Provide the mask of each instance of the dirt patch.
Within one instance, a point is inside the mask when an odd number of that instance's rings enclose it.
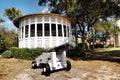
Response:
[[[63,71],[56,72],[51,74],[51,75],[46,77],[46,76],[41,75],[41,69],[31,69],[31,60],[27,60],[15,59],[13,58],[9,59],[1,58],[0,56],[0,80],[120,80],[120,47],[118,50],[118,48],[116,49],[98,49],[93,52],[95,53],[87,53],[86,57],[82,59],[78,58],[74,59],[70,59],[69,57],[69,61],[70,61],[72,65],[72,69],[69,71],[68,72],[63,70]]]
[[[51,74],[51,75],[46,77],[46,76],[41,75],[41,69],[37,69],[35,70],[28,68],[30,69],[26,69],[24,70],[20,73],[15,76],[13,80],[119,80],[120,78],[120,64],[118,63],[113,62],[101,61],[96,60],[94,61],[87,61],[77,60],[79,61],[70,60],[70,61],[72,64],[72,69],[69,71],[68,72],[63,70],[63,71],[56,72]]]

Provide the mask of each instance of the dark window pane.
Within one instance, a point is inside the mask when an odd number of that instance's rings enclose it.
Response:
[[[50,31],[49,24],[47,23],[44,24],[45,32],[45,36],[50,36]]]
[[[24,30],[22,25],[22,37],[23,39],[23,34],[24,34],[23,30]]]
[[[51,24],[52,34],[52,36],[56,36],[56,24]]]
[[[58,26],[58,36],[62,36],[62,27],[59,23]]]
[[[29,37],[28,36],[28,25],[25,25],[25,38]]]
[[[66,37],[66,26],[65,25],[63,26],[64,30],[64,37]]]
[[[42,24],[37,24],[37,36],[42,36]]]
[[[35,24],[31,24],[30,28],[31,26],[31,35],[29,36],[34,37],[35,37]]]
[[[69,33],[70,33],[69,30],[69,26],[67,26],[67,30],[68,38],[70,36]]]

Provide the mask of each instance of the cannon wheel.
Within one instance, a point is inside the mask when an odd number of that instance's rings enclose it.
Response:
[[[71,69],[71,64],[69,60],[67,60],[67,66],[65,70],[68,71]]]
[[[46,65],[45,63],[43,67],[42,70],[43,68],[42,75],[49,76],[50,74],[50,67],[48,63]]]
[[[32,61],[32,69],[36,69],[37,68],[37,64],[36,61]]]

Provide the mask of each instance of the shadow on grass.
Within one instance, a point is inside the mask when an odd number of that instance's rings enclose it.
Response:
[[[107,61],[120,63],[120,50],[114,50],[110,51],[105,51],[97,52],[93,51],[89,52],[86,52],[86,56],[84,58],[82,57],[70,57],[71,59],[76,60],[80,59],[81,60],[98,60]]]

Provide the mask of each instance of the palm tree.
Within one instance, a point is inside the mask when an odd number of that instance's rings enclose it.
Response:
[[[0,24],[1,23],[5,22],[5,20],[1,18],[0,20]]]
[[[22,16],[22,12],[20,10],[13,7],[11,8],[9,8],[5,9],[4,14],[4,16],[6,16],[12,21],[16,18]],[[14,30],[14,27],[13,28]]]
[[[114,49],[116,46],[116,41],[115,43],[116,35],[118,35],[120,33],[120,29],[116,23],[116,21],[115,19],[112,23],[111,21],[111,29],[110,30],[112,31],[109,31],[113,34],[113,38],[114,40],[113,39]]]
[[[102,40],[104,41],[102,42],[106,41],[106,39],[110,36],[108,35],[113,35],[113,39],[114,49],[116,46],[116,41],[115,43],[116,36],[120,31],[120,29],[115,22],[117,21],[114,19],[112,20],[114,21],[100,21],[96,24],[95,24],[93,28],[95,32],[95,34],[100,32],[101,33],[103,34]]]

